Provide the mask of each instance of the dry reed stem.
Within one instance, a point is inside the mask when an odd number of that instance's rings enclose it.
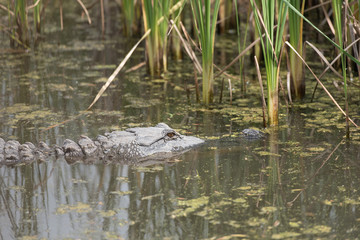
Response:
[[[293,104],[291,92],[290,86],[291,88],[291,82],[290,84],[291,80],[291,75],[289,70],[287,73],[287,77],[286,82],[287,80],[287,85],[288,97],[291,105]]]
[[[9,13],[10,15],[14,16],[15,15],[14,12],[9,9],[5,6],[1,4],[0,5],[0,9],[2,9]]]
[[[295,197],[292,201],[287,202],[288,207],[289,206],[293,206],[292,205],[298,198],[301,194],[302,193],[305,191],[308,186],[308,182],[314,178],[319,172],[330,158],[335,152],[339,147],[343,141],[342,139],[333,150],[323,162],[321,165],[311,177],[306,180],[306,186],[302,189],[301,190]]]
[[[91,24],[91,19],[87,10],[85,6],[82,2],[81,0],[77,0],[77,1],[80,5],[85,13],[87,17],[89,24]]]
[[[63,29],[63,11],[62,4],[62,0],[60,0],[59,4],[60,2],[59,10],[60,18],[61,32]]]
[[[291,72],[290,74],[291,68],[289,56],[289,54],[286,50],[285,54],[286,58],[286,62],[288,70],[286,80],[287,84],[288,98],[290,102],[291,106],[293,104],[291,92]],[[304,68],[303,71],[304,73]]]
[[[101,18],[102,34],[102,38],[104,38],[105,30],[105,25],[104,10],[104,0],[100,0],[100,4]]]
[[[40,0],[37,0],[34,4],[27,7],[26,9],[27,11],[37,6],[40,2]]]
[[[323,13],[325,17],[325,19],[328,24],[331,31],[334,36],[335,34],[335,30],[331,20],[324,6],[324,5],[325,4],[321,5],[321,7],[323,11]],[[324,3],[322,2],[324,1],[320,0],[320,3]]]
[[[305,40],[305,44],[307,44],[314,49],[319,56],[324,62],[327,66],[324,71],[320,74],[319,79],[321,79],[326,72],[330,69],[340,78],[342,79],[343,77],[331,66],[341,57],[341,53],[336,56],[330,64],[325,57],[321,52],[320,50],[319,50],[313,45],[309,42]],[[360,40],[360,38],[358,38],[349,45],[343,50],[347,51],[349,49],[356,43]],[[313,92],[311,102],[313,101],[314,96],[317,89],[318,84],[317,82]]]
[[[146,65],[146,61],[144,61],[132,67],[125,71],[125,73],[129,73],[135,71],[140,68]]]
[[[150,28],[142,37],[133,47],[128,53],[115,70],[112,74],[108,79],[107,81],[102,87],[91,104],[89,106],[87,109],[88,111],[94,105],[104,92],[110,84],[115,78],[128,60],[131,56],[132,54],[141,42],[150,34],[151,30]]]
[[[321,3],[308,8],[305,10],[304,9],[304,13],[305,13],[318,8],[325,5],[330,4],[331,4],[331,0],[324,2]]]
[[[240,58],[244,55],[253,47],[260,41],[260,37],[258,38],[254,41],[247,47],[236,57],[226,66],[218,73],[213,77],[216,78],[218,77],[229,68],[234,64],[238,62],[239,58]],[[262,38],[264,36],[263,34]]]
[[[223,103],[222,102],[223,91],[224,85],[224,78],[222,78],[222,82],[220,92],[219,100],[219,104]]]
[[[303,62],[305,65],[309,70],[326,93],[338,108],[343,114],[345,117],[349,117],[348,116],[340,106],[331,94],[327,89],[316,75],[309,66],[306,62],[298,53],[291,45],[288,41],[287,41],[284,43],[287,44],[296,54]],[[358,127],[358,126],[350,117],[349,120],[357,129]]]
[[[184,26],[181,21],[180,23],[181,27],[186,39],[186,42],[177,28],[174,24],[173,20],[170,20],[171,24],[172,23],[175,30],[179,36],[182,43],[187,53],[190,58],[194,63],[199,73],[202,73],[202,67],[198,60],[194,51],[192,50],[190,42],[191,43],[195,46],[195,47],[197,51],[201,52],[201,50],[194,41],[189,35]],[[227,77],[234,79],[238,79],[238,78],[230,74],[224,72],[221,68],[214,64],[213,65],[214,67]],[[214,79],[220,75],[221,74],[217,74],[214,78]]]
[[[124,66],[135,50],[142,41],[150,34],[151,30],[152,29],[148,29],[141,38],[133,47],[127,54],[125,57],[114,71],[110,77],[108,78],[107,82],[103,85],[91,104],[89,106],[86,110],[87,111],[96,103],[101,96],[118,74]],[[178,2],[180,3],[174,5],[169,11],[169,15],[170,14],[176,10],[177,8],[181,7],[183,1]],[[157,22],[157,24],[161,23],[164,19],[164,17],[161,17]]]
[[[228,79],[229,87],[229,93],[230,101],[230,105],[232,105],[232,88],[231,81],[232,80]]]
[[[355,24],[354,24],[350,22],[349,25],[350,30],[349,32],[351,40],[351,42],[354,42],[355,40],[355,32],[353,31],[357,31],[355,29]],[[356,44],[354,44],[353,47],[353,51],[356,59],[359,59],[359,52],[358,48]],[[356,66],[359,73],[360,71],[360,65],[356,64]],[[360,81],[360,74],[358,77]]]
[[[65,120],[61,122],[50,126],[40,131],[43,132],[51,129],[65,124],[71,121],[73,121],[79,118],[80,117],[85,115],[88,114],[87,110],[83,111],[78,114],[77,115]]]
[[[200,64],[198,59],[197,59],[196,55],[192,49],[189,43],[189,41],[187,42],[185,41],[175,23],[173,20],[170,20],[170,23],[173,25],[170,27],[174,28],[180,39],[180,40],[183,44],[185,50],[188,55],[192,61],[193,61],[194,65],[199,73],[202,73],[202,69],[201,64]]]

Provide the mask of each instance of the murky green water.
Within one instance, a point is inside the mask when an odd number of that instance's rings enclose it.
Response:
[[[136,40],[125,39],[116,35],[99,41],[99,30],[79,24],[76,29],[78,37],[70,30],[61,33],[47,29],[47,39],[34,51],[27,53],[0,53],[1,86],[0,90],[0,136],[6,139],[36,142],[41,140],[51,144],[61,144],[65,138],[77,139],[82,133],[92,137],[114,129],[123,129],[133,125],[150,126],[163,121],[184,134],[195,135],[208,139],[206,144],[165,164],[146,166],[111,164],[69,164],[63,159],[50,158],[47,162],[0,168],[0,238],[5,239],[222,239],[357,239],[360,234],[360,169],[359,132],[353,129],[351,141],[344,141],[344,119],[322,91],[318,91],[315,103],[310,103],[309,97],[288,112],[282,99],[281,124],[279,130],[258,141],[247,141],[238,136],[241,130],[248,127],[260,128],[262,123],[258,83],[249,60],[247,70],[248,91],[246,98],[242,97],[237,83],[233,84],[234,96],[233,105],[229,104],[228,90],[224,92],[223,103],[209,110],[195,103],[193,68],[188,59],[181,62],[169,61],[169,73],[161,78],[149,78],[143,68],[127,74],[122,73],[90,112],[59,126],[57,124],[73,118],[87,108],[104,82]],[[217,63],[223,65],[234,57],[235,44],[223,37],[226,46],[219,45]],[[352,117],[359,118],[359,91],[350,88]],[[144,60],[141,47],[127,66],[131,67]],[[326,84],[339,100],[343,97],[332,87],[330,78]],[[312,79],[308,74],[308,97],[313,86]]]

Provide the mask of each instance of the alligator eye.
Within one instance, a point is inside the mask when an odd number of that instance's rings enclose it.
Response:
[[[174,137],[175,135],[176,134],[172,132],[168,132],[170,133],[167,133],[167,136],[170,138]]]

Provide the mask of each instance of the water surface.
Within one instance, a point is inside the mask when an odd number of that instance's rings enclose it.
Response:
[[[207,140],[206,144],[162,164],[147,166],[128,164],[69,164],[63,159],[50,157],[46,162],[24,165],[0,167],[0,235],[2,239],[222,239],[357,239],[360,234],[360,198],[359,131],[352,130],[352,140],[344,140],[344,119],[322,91],[318,92],[314,103],[310,103],[310,96],[287,111],[282,98],[279,130],[269,130],[266,138],[255,141],[247,141],[241,137],[241,130],[248,127],[261,128],[262,121],[259,88],[251,61],[247,60],[246,77],[249,86],[246,95],[241,94],[238,81],[233,83],[234,93],[233,105],[229,104],[229,91],[224,91],[223,104],[216,104],[209,109],[195,103],[193,68],[189,60],[169,61],[169,72],[161,77],[149,78],[144,67],[127,74],[121,73],[92,110],[80,116],[89,105],[101,87],[136,40],[108,35],[104,40],[99,40],[98,29],[88,29],[80,24],[75,37],[71,30],[63,33],[48,30],[46,39],[34,51],[19,53],[0,53],[0,85],[0,136],[7,140],[12,139],[35,142],[44,141],[50,145],[62,143],[65,138],[78,139],[81,133],[93,137],[105,132],[135,126],[152,126],[159,122],[165,122],[183,134],[196,135]],[[217,64],[221,65],[235,57],[234,46],[227,37],[221,37],[227,44],[218,44]],[[358,119],[358,91],[350,88],[352,116]],[[141,46],[127,65],[127,69],[143,61],[143,49]],[[332,85],[329,74],[328,86],[338,99],[343,98]],[[308,96],[314,84],[308,74]],[[217,90],[222,80],[217,79]],[[235,68],[229,71],[237,75]]]

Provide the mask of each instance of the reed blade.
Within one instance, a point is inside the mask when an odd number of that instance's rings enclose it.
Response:
[[[279,99],[278,95],[279,85],[280,58],[283,45],[282,39],[286,20],[288,7],[282,1],[270,0],[261,0],[261,6],[262,12],[260,12],[259,8],[254,0],[250,0],[254,15],[256,26],[260,36],[264,30],[265,38],[260,38],[263,51],[266,72],[267,94],[267,103],[269,123],[270,126],[278,126]],[[277,25],[275,34],[274,32],[275,22]],[[279,13],[275,19],[275,12]]]
[[[203,104],[208,105],[213,102],[214,83],[213,62],[214,46],[216,25],[220,4],[220,0],[215,0],[212,8],[211,4],[212,0],[205,0],[201,1],[195,0],[191,0],[191,5],[195,23],[197,35],[200,42],[200,46],[202,53],[202,68],[203,70],[202,75],[203,77],[202,82]]]

